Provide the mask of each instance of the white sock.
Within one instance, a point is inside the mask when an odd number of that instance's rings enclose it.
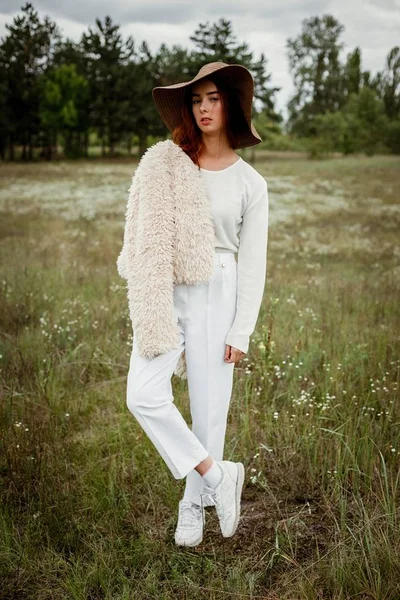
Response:
[[[222,479],[223,474],[221,469],[215,460],[213,459],[212,465],[210,467],[202,476],[205,481],[206,485],[214,489],[218,486]]]

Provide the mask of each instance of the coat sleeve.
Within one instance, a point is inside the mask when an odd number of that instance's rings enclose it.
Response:
[[[127,207],[123,249],[117,262],[118,271],[127,281],[128,300],[130,316],[140,352],[142,356],[152,357],[179,346],[180,333],[173,303],[174,278],[174,202],[168,156],[157,146],[147,150],[137,168],[130,187]]]
[[[243,217],[240,235],[238,254],[237,307],[234,321],[226,337],[225,343],[247,353],[249,345],[249,339],[255,328],[263,296],[266,277],[269,207],[267,182],[260,178],[260,184],[254,190],[250,198]]]

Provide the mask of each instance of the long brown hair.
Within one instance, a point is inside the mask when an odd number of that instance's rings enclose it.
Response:
[[[192,86],[186,86],[184,92],[184,101],[182,107],[182,119],[180,124],[172,131],[172,141],[181,147],[198,167],[198,159],[204,148],[201,131],[196,122],[192,110]],[[215,84],[219,92],[222,103],[223,117],[228,143],[234,150],[237,146],[237,134],[247,129],[247,124],[240,104],[237,91],[222,80],[216,76],[211,75],[204,79],[210,80]]]

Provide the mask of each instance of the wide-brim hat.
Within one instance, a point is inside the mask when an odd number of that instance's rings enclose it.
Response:
[[[204,64],[194,78],[188,81],[165,86],[158,86],[152,89],[152,96],[158,111],[163,122],[171,132],[183,121],[181,111],[184,100],[186,87],[217,72],[219,78],[237,92],[239,102],[248,127],[244,130],[236,133],[237,139],[237,148],[242,148],[259,144],[262,140],[251,120],[252,105],[254,90],[254,82],[251,72],[241,64],[229,64],[220,61]]]

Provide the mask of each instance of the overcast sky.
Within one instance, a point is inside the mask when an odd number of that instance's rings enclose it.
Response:
[[[41,17],[48,15],[57,23],[63,36],[78,41],[82,33],[95,24],[95,19],[109,15],[115,24],[119,24],[124,38],[131,34],[137,47],[145,40],[154,53],[163,42],[170,47],[175,43],[190,49],[193,45],[189,38],[201,22],[213,24],[222,17],[230,21],[238,42],[247,42],[256,59],[263,53],[267,59],[267,71],[272,73],[271,84],[282,89],[276,95],[276,109],[287,117],[286,104],[293,92],[292,79],[289,72],[286,45],[287,39],[296,37],[301,31],[302,20],[313,16],[332,15],[345,27],[341,39],[344,44],[343,58],[358,45],[362,51],[362,68],[373,73],[383,69],[386,57],[390,49],[400,43],[400,0],[282,0],[278,1],[258,0],[203,0],[199,2],[191,0],[149,0],[143,1],[119,0],[32,0],[32,4]],[[7,34],[5,24],[11,22],[26,2],[15,0],[0,0],[0,38]]]

